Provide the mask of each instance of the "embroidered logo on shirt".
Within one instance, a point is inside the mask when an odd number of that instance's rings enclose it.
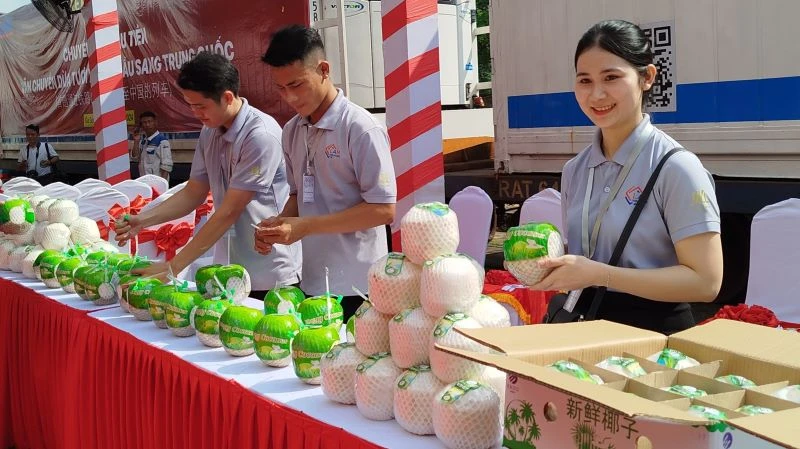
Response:
[[[328,159],[336,158],[340,158],[341,154],[340,155],[340,151],[338,148],[335,144],[330,144],[326,146],[324,150],[325,154]]]
[[[692,202],[696,205],[705,206],[709,204],[710,200],[708,196],[704,190],[699,190],[694,192],[692,196]]]
[[[259,166],[255,166],[250,169],[250,173],[254,176],[260,176],[261,174],[261,169]]]
[[[389,187],[393,178],[386,173],[385,172],[381,172],[379,176],[379,185],[382,187]]]
[[[626,201],[630,205],[634,205],[637,203],[642,191],[641,187],[635,186],[626,191],[625,196]]]

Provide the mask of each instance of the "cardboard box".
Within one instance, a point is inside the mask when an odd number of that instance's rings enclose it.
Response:
[[[525,448],[549,449],[692,448],[749,449],[800,448],[800,405],[766,396],[780,385],[800,383],[800,334],[726,320],[716,321],[669,336],[605,321],[519,327],[499,329],[461,329],[457,331],[493,349],[497,353],[483,354],[437,346],[441,350],[496,367],[508,373],[505,396],[504,423],[504,446],[510,449]],[[676,349],[704,364],[690,371],[660,370],[639,378],[613,382],[611,387],[579,380],[545,366],[558,360],[573,360],[592,365],[610,356],[628,354],[644,359],[666,347]],[[686,412],[692,402],[725,408],[743,403],[750,399],[760,403],[779,404],[775,413],[745,418],[734,412],[729,420],[721,423],[698,417]],[[659,389],[677,381],[711,390],[706,397],[690,400]],[[729,373],[751,376],[761,392],[742,391],[728,384],[714,380],[714,376]]]

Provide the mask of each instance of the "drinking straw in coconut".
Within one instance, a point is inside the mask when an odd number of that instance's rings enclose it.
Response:
[[[352,290],[357,294],[365,301],[369,301],[368,297],[361,291],[356,286],[352,286]]]
[[[325,266],[325,274],[326,296],[327,318],[330,324],[331,316],[330,290],[329,285],[329,270],[327,266]]]

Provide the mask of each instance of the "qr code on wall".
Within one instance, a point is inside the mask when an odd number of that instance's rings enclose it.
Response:
[[[651,41],[654,54],[654,63],[657,68],[657,75],[646,103],[647,112],[673,112],[677,110],[676,84],[677,80],[676,74],[674,37],[674,21],[641,24],[640,26]]]

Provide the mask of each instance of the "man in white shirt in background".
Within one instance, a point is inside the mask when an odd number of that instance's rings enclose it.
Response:
[[[40,184],[45,185],[53,182],[54,178],[53,167],[59,160],[59,156],[50,144],[40,140],[40,129],[38,125],[32,124],[28,124],[25,130],[26,132],[27,144],[20,148],[18,159],[18,167],[19,171],[24,172],[27,177],[37,180]]]
[[[152,111],[146,111],[140,114],[140,127],[135,130],[133,134],[134,143],[130,154],[132,161],[138,161],[139,175],[152,174],[159,176],[169,181],[169,177],[173,167],[173,163],[170,144],[167,138],[158,131],[156,116]]]

